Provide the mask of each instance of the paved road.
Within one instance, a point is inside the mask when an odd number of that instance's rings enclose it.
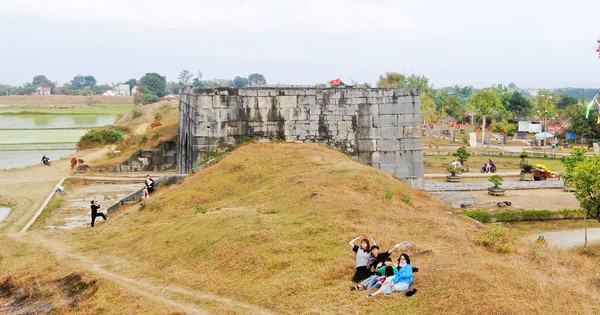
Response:
[[[424,183],[424,190],[428,192],[458,191],[466,191],[487,190],[488,188],[493,186],[490,182],[472,183],[461,183],[463,182],[453,183],[448,182],[446,183]],[[519,181],[505,182],[500,186],[507,190],[536,189],[563,189],[563,181],[553,180],[547,180],[545,181]]]
[[[575,230],[558,232],[544,233],[549,246],[555,249],[560,250],[564,250],[579,247],[583,247],[584,243],[584,229],[578,229],[580,230]],[[588,244],[600,242],[600,228],[588,228]],[[526,238],[526,241],[531,242],[535,242],[539,235],[533,235]]]

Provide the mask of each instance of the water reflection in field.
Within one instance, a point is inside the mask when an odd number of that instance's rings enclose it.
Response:
[[[0,115],[0,129],[30,129],[63,128],[82,128],[110,125],[116,120],[115,116],[105,115],[65,115],[67,116],[59,115]]]
[[[11,114],[0,113],[0,169],[19,168],[41,163],[41,156],[46,155],[53,160],[71,156],[76,152],[76,144],[83,135],[92,127],[112,125],[116,119],[116,115],[88,114],[73,114],[69,110],[65,110],[64,114]]]

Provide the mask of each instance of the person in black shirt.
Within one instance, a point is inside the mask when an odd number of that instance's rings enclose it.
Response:
[[[385,264],[386,259],[390,258],[393,251],[400,247],[401,243],[399,243],[394,245],[391,249],[386,252],[380,252],[379,246],[375,244],[371,247],[371,256],[369,260],[369,265],[367,266],[371,275],[371,276],[362,281],[357,287],[356,285],[356,290],[362,290],[366,289],[372,278],[373,277],[377,277],[376,271]]]
[[[92,200],[91,203],[91,219],[92,219],[91,223],[91,227],[94,227],[94,225],[96,217],[101,216],[105,221],[108,220],[107,216],[103,213],[102,212],[98,212],[98,210],[100,207],[100,206],[96,200]]]

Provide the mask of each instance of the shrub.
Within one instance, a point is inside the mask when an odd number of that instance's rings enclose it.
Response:
[[[157,102],[161,99],[157,96],[152,94],[144,94],[142,97],[141,101],[144,105]]]
[[[195,209],[197,214],[198,213],[204,214],[206,213],[206,209],[201,205],[197,205]]]
[[[507,229],[496,225],[494,225],[487,231],[482,235],[475,240],[476,244],[487,248],[494,252],[501,253],[508,253],[514,251],[514,241],[512,237],[508,233]]]
[[[492,216],[490,213],[482,211],[465,211],[461,213],[471,218],[483,223],[490,223],[492,220]]]
[[[124,136],[122,132],[120,131],[105,129],[95,129],[88,131],[85,135],[81,137],[78,143],[78,148],[83,149],[92,147],[100,145],[113,144],[123,140]]]
[[[136,119],[142,116],[142,112],[138,110],[133,110],[132,114],[132,118],[135,119]]]

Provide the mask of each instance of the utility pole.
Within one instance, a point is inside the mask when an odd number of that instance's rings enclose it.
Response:
[[[546,149],[547,136],[548,134],[547,129],[547,125],[548,107],[548,103],[549,99],[552,99],[552,96],[550,96],[546,99],[545,104],[545,111],[544,130],[544,143],[543,152],[545,155]]]

